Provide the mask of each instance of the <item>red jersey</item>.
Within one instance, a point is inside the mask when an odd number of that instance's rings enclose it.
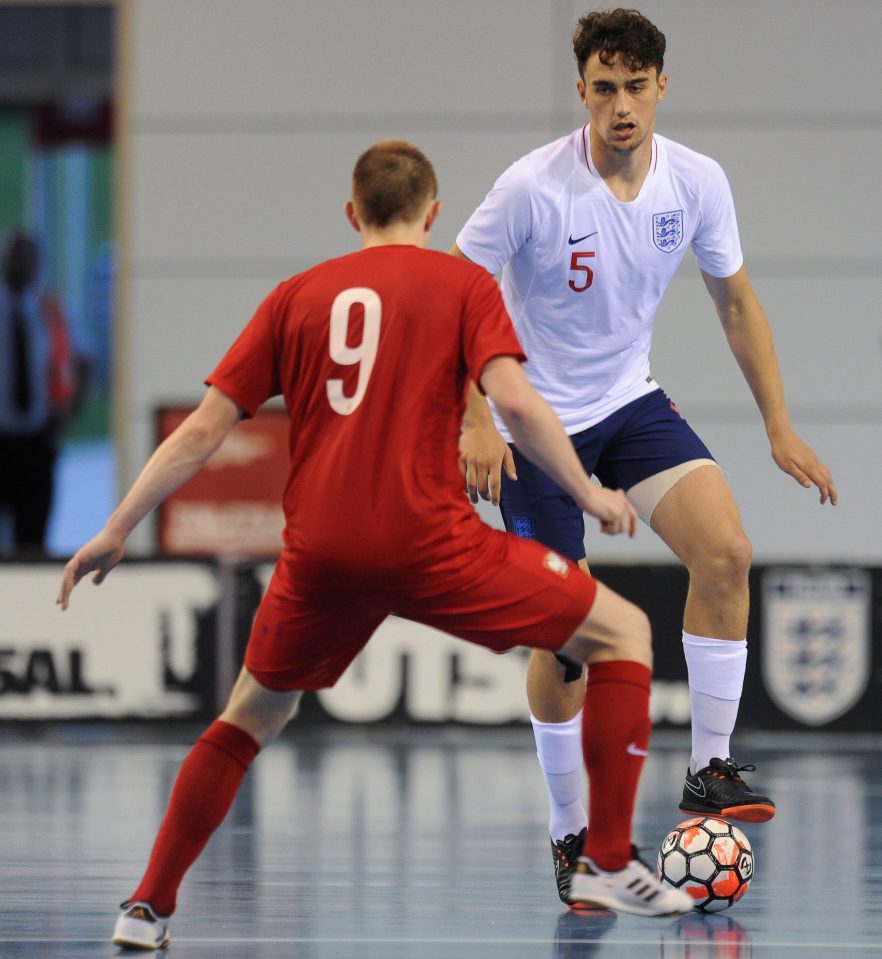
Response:
[[[280,284],[266,299],[208,380],[251,415],[270,397],[283,394],[291,421],[290,442],[291,469],[284,496],[286,551],[323,578],[354,575],[381,582],[385,571],[457,569],[472,561],[489,561],[477,548],[487,530],[466,498],[458,459],[458,443],[469,378],[477,381],[487,361],[500,354],[525,359],[495,282],[483,268],[441,253],[406,245],[389,245],[365,249],[321,264]]]

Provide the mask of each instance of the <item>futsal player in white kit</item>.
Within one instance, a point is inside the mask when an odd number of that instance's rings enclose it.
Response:
[[[636,10],[593,12],[580,19],[574,35],[579,97],[589,113],[589,123],[516,161],[501,176],[460,233],[451,252],[502,274],[503,296],[529,360],[524,370],[564,423],[585,468],[606,486],[624,489],[638,512],[688,568],[690,580],[682,633],[692,708],[692,753],[680,805],[683,811],[762,823],[775,815],[775,803],[746,784],[729,746],[741,696],[747,655],[748,575],[752,551],[724,473],[651,374],[649,358],[655,310],[687,250],[691,246],[731,348],[763,417],[775,463],[805,487],[818,486],[821,504],[838,500],[829,470],[791,427],[769,325],[745,271],[732,196],[725,174],[715,161],[654,132],[656,108],[665,94],[664,35]],[[506,443],[510,436],[473,386],[459,449],[470,494],[499,502],[507,530],[539,541],[587,567],[582,513],[562,490]],[[582,669],[547,652],[533,652],[528,675],[528,695],[538,753],[549,796],[551,843],[559,894],[564,902],[582,846],[587,817],[580,794]]]

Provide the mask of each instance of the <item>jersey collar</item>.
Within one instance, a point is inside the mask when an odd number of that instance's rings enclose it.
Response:
[[[593,166],[591,160],[589,144],[589,133],[590,121],[583,126],[581,133],[582,147],[582,154],[586,167],[591,175],[595,177],[600,178],[596,170]],[[653,175],[656,171],[658,163],[658,144],[655,136],[653,133],[652,144],[652,149],[649,170],[647,176]]]

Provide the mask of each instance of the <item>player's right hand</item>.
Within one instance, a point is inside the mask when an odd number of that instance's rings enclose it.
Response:
[[[70,594],[79,581],[90,572],[96,571],[92,582],[98,586],[123,557],[125,541],[122,537],[105,529],[78,550],[65,567],[59,593],[56,602],[65,611],[68,607]]]
[[[638,517],[623,491],[594,486],[592,493],[591,501],[585,510],[590,515],[599,520],[601,532],[611,535],[626,533],[630,538],[635,535]]]
[[[502,469],[512,481],[517,479],[513,456],[510,448],[498,431],[493,426],[463,427],[459,441],[460,466],[466,481],[467,492],[472,503],[477,503],[479,498],[490,501],[498,506],[500,498]]]

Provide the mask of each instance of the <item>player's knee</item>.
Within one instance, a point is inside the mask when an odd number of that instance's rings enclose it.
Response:
[[[723,566],[725,573],[734,578],[746,578],[749,571],[752,559],[752,545],[748,537],[742,530],[731,536],[725,543],[718,561]]]
[[[717,544],[711,554],[703,557],[690,568],[690,573],[693,579],[702,579],[728,586],[746,581],[752,561],[752,545],[750,540],[742,530],[735,531]]]
[[[647,615],[641,608],[629,603],[628,618],[618,639],[614,650],[615,658],[633,660],[644,664],[651,668],[652,664],[652,637],[650,621]]]
[[[589,617],[576,633],[560,651],[564,655],[579,662],[587,663],[616,660],[633,660],[652,667],[651,628],[648,617],[639,607],[619,597],[615,597],[615,615],[601,622]]]
[[[236,695],[236,690],[220,718],[237,726],[247,732],[263,746],[275,738],[296,712],[301,694],[297,692],[281,694],[269,694],[268,690],[263,694],[249,690],[244,691],[244,695]]]

